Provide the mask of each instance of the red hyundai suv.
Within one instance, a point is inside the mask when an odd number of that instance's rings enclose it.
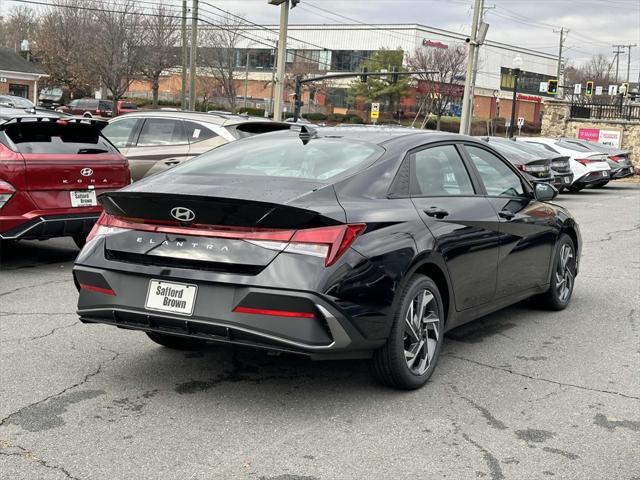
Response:
[[[82,246],[89,232],[102,210],[95,197],[103,192],[118,189],[131,183],[127,159],[101,134],[102,128],[107,125],[106,121],[94,119],[66,117],[60,118],[55,115],[40,115],[16,114],[16,109],[2,109],[0,113],[0,240],[45,239],[71,235],[78,246]]]

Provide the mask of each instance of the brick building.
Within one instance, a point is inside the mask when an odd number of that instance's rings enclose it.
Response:
[[[17,54],[12,49],[0,48],[0,94],[19,96],[26,98],[37,104],[38,94],[38,81],[43,77],[47,76],[44,71],[35,64],[29,61]]]

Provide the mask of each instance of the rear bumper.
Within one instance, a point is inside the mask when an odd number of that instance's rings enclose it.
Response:
[[[553,178],[551,184],[557,189],[565,188],[570,186],[573,181],[573,174],[569,172],[570,173],[563,173],[553,172]]]
[[[368,358],[385,340],[365,338],[348,315],[329,298],[313,292],[255,287],[238,284],[227,284],[150,276],[77,265],[73,268],[74,279],[80,290],[77,313],[83,323],[101,323],[127,329],[155,332],[269,350],[300,354],[317,359]],[[192,315],[162,312],[145,308],[151,279],[198,285]],[[237,306],[253,308],[267,308],[279,310],[303,310],[313,313],[313,318],[305,318],[234,312]]]
[[[45,214],[41,212],[31,212],[17,219],[13,217],[8,218],[0,216],[0,240],[39,239],[44,239],[67,236],[84,235],[88,234],[99,216],[100,210],[87,212],[84,208],[85,212],[79,213],[51,213],[50,211]]]
[[[634,166],[631,166],[627,167],[621,168],[612,173],[612,179],[617,179],[626,178],[634,175]]]
[[[588,186],[610,181],[611,179],[611,172],[608,170],[603,170],[599,171],[594,171],[586,173],[586,174],[574,181],[573,185],[580,186]]]

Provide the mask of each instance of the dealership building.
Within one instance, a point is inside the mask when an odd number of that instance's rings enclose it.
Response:
[[[414,24],[386,24],[372,25],[350,24],[325,24],[321,25],[289,25],[287,45],[287,74],[296,73],[315,75],[335,73],[359,72],[363,61],[380,49],[403,50],[405,61],[418,48],[449,48],[465,43],[466,36],[460,33]],[[513,93],[512,67],[516,56],[521,58],[521,72],[518,85],[518,114],[530,121],[539,121],[542,106],[547,95],[539,92],[540,83],[556,77],[557,56],[519,46],[487,41],[480,49],[474,101],[474,116],[484,118],[509,115]],[[238,97],[244,99],[246,93],[248,106],[265,106],[271,99],[275,47],[278,34],[278,26],[248,27],[241,29],[235,51],[235,59]],[[304,95],[305,104],[315,107],[346,107],[346,93],[351,79],[330,81],[330,88],[307,91]],[[162,79],[160,90],[162,98],[180,93],[179,74]],[[403,101],[403,105],[411,110],[416,108],[414,96]],[[145,88],[141,83],[132,86],[131,93],[136,95]],[[285,102],[291,102],[292,85],[288,85],[285,92]],[[199,77],[207,77],[206,67],[198,70]],[[208,45],[200,44],[200,50],[206,49]]]

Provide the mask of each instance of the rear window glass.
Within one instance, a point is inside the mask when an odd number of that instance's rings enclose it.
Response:
[[[326,180],[346,172],[366,167],[384,151],[376,145],[344,138],[317,138],[309,140],[306,144],[297,136],[266,135],[253,138],[247,141],[232,142],[212,150],[173,169],[174,173],[197,175],[216,175],[220,174],[274,177],[289,177],[316,180]]]
[[[125,109],[136,109],[138,108],[136,104],[132,103],[121,103],[120,108]]]
[[[6,136],[15,144],[18,152],[25,154],[56,154],[111,153],[117,150],[101,135],[96,127],[86,124],[60,124],[52,122],[22,122],[18,124],[7,126],[5,130]]]
[[[274,122],[248,122],[240,124],[227,128],[236,138],[243,138],[255,135],[277,131],[287,130],[291,127],[285,124],[285,125]]]

